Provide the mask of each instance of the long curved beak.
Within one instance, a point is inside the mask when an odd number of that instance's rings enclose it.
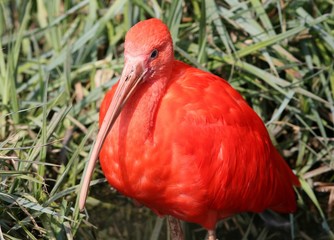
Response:
[[[145,75],[147,71],[144,68],[142,59],[133,58],[127,60],[123,69],[119,84],[115,92],[114,96],[105,116],[100,129],[98,133],[96,141],[92,151],[90,157],[89,161],[83,176],[79,202],[79,209],[83,210],[85,205],[86,199],[91,178],[100,150],[103,144],[107,134],[110,130],[115,122],[125,104]]]

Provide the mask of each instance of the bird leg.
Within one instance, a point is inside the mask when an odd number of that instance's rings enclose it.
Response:
[[[181,225],[180,220],[177,219],[171,216],[167,216],[169,228],[171,235],[171,239],[174,240],[184,240],[184,237]]]
[[[207,240],[219,240],[217,239],[216,238],[215,230],[208,230]]]

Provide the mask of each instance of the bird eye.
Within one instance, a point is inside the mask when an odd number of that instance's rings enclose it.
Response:
[[[150,57],[151,59],[155,59],[158,55],[158,50],[156,49],[154,49],[151,54]]]

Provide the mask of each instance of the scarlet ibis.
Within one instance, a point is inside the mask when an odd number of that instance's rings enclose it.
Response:
[[[89,183],[98,153],[103,172],[109,183],[120,192],[153,210],[157,215],[170,215],[182,220],[200,224],[209,231],[210,239],[214,239],[214,231],[217,221],[240,212],[259,212],[270,209],[280,212],[293,212],[296,208],[296,201],[293,186],[300,186],[299,181],[275,148],[262,121],[237,91],[221,78],[208,72],[197,69],[174,59],[172,38],[166,25],[158,19],[149,19],[138,23],[130,29],[126,35],[124,49],[125,65],[119,82],[106,95],[100,108],[100,128],[83,181],[79,207],[84,208]]]

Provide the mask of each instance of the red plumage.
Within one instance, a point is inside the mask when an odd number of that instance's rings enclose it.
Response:
[[[298,185],[298,181],[272,144],[263,122],[239,94],[224,80],[214,75],[191,67],[175,60],[171,77],[166,90],[154,113],[147,117],[147,101],[141,99],[149,84],[143,85],[126,104],[112,129],[108,134],[100,154],[101,166],[109,183],[121,192],[147,206],[159,214],[169,214],[186,221],[198,223],[208,229],[213,229],[218,219],[236,213],[245,211],[260,212],[268,208],[283,212],[293,212],[296,207],[295,195],[291,185]],[[100,110],[100,125],[113,97],[116,85],[105,97]],[[143,122],[151,116],[149,124]]]
[[[100,125],[104,124],[105,114],[111,109],[115,109],[112,122],[107,128],[106,137],[100,153],[100,160],[103,171],[110,184],[123,194],[130,197],[147,206],[160,215],[170,215],[186,221],[198,223],[208,229],[214,229],[216,222],[220,219],[243,211],[260,212],[269,209],[281,212],[292,212],[297,208],[293,186],[299,186],[298,180],[272,144],[267,131],[262,121],[236,90],[231,87],[226,81],[210,73],[199,70],[179,61],[174,60],[171,38],[167,28],[160,20],[152,19],[139,23],[129,30],[125,43],[125,65],[120,82],[109,91],[105,97],[100,110]],[[128,89],[129,93],[125,99],[120,99]]]

